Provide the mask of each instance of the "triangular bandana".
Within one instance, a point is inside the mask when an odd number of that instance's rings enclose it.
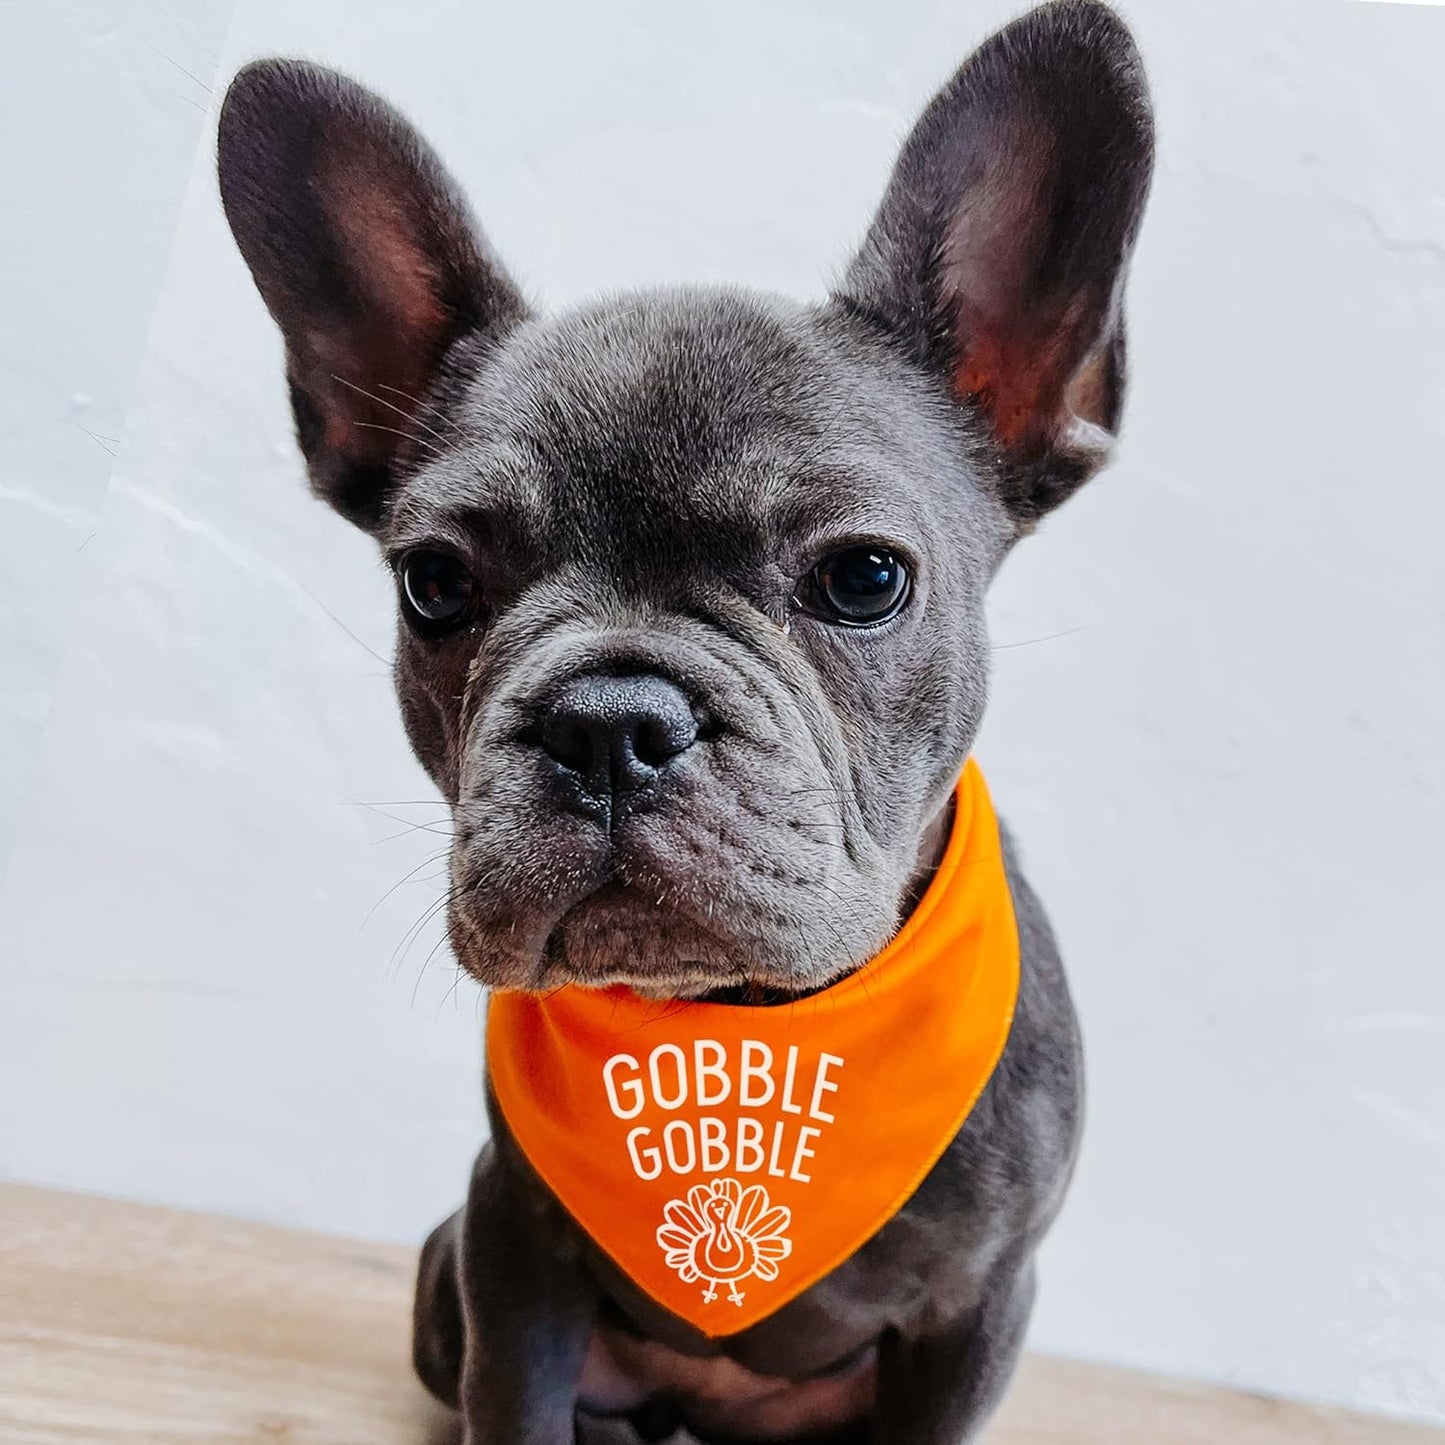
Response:
[[[963,1124],[993,1072],[1009,1034],[1019,983],[1019,944],[996,820],[979,767],[970,759],[958,785],[953,833],[932,884],[899,934],[871,964],[825,990],[792,1004],[758,1007],[646,1000],[624,988],[593,990],[570,986],[546,995],[497,991],[488,1007],[487,1066],[496,1101],[525,1156],[583,1229],[648,1295],[710,1337],[735,1334],[777,1310],[846,1260],[904,1205]]]

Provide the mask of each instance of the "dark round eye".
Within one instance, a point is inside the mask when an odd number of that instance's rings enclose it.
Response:
[[[886,547],[870,544],[850,546],[831,555],[818,565],[813,574],[814,587],[822,612],[832,620],[849,626],[862,627],[879,624],[896,615],[907,601],[909,590],[909,574],[903,561]]]
[[[451,629],[473,619],[479,611],[479,586],[465,566],[453,556],[437,551],[418,549],[404,555],[396,568],[406,609],[414,623],[424,631],[435,633]]]

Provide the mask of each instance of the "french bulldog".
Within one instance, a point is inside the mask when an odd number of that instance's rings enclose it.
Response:
[[[1125,380],[1124,280],[1151,180],[1154,130],[1140,58],[1123,22],[1096,0],[1054,0],[990,37],[932,100],[908,138],[863,243],[826,301],[804,303],[722,287],[642,290],[543,315],[519,292],[436,156],[396,110],[345,77],[303,62],[264,59],[236,75],[219,118],[219,185],[229,225],[282,337],[297,435],[315,493],[375,539],[394,572],[399,619],[395,679],[408,738],[454,815],[447,917],[457,960],[484,985],[524,990],[625,985],[646,996],[772,1007],[824,988],[880,953],[926,888],[948,835],[952,790],[980,726],[990,674],[985,592],[1009,549],[1103,464],[1118,432]],[[843,1265],[760,1324],[714,1341],[650,1301],[591,1243],[529,1166],[496,1110],[463,1208],[432,1233],[422,1256],[415,1306],[415,1366],[430,1391],[461,1410],[468,1445],[560,1445],[609,1416],[644,1440],[877,1442],[952,1445],[977,1438],[1016,1365],[1034,1293],[1033,1255],[1066,1193],[1081,1127],[1081,1042],[1054,938],[1004,836],[1022,957],[1021,991],[1005,1052],[973,1113],[911,1200]]]

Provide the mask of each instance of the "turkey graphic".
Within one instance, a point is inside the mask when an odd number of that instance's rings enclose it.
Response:
[[[718,1287],[727,1285],[730,1302],[741,1307],[744,1297],[737,1284],[753,1276],[768,1282],[778,1278],[778,1262],[787,1258],[793,1246],[785,1234],[791,1223],[791,1212],[786,1206],[773,1206],[765,1188],[756,1184],[744,1190],[735,1178],[721,1178],[691,1187],[685,1199],[674,1199],[665,1206],[663,1223],[655,1235],[668,1263],[686,1284],[701,1280],[706,1286],[701,1297],[709,1303],[719,1298]]]

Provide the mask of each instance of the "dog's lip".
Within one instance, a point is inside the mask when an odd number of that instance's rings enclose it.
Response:
[[[739,982],[739,972],[696,958],[679,957],[659,967],[591,967],[569,955],[568,932],[587,927],[590,921],[613,930],[627,927],[626,913],[635,913],[638,928],[645,931],[664,907],[636,886],[612,878],[573,902],[555,921],[542,946],[538,974],[538,987],[554,987],[559,980],[597,989],[619,985],[662,997],[697,997],[720,986]],[[680,920],[704,947],[698,951],[726,955],[736,949],[736,941],[726,939],[688,913]],[[595,909],[603,917],[589,921],[587,914]]]
[[[545,945],[540,988],[556,987],[559,981],[590,988],[625,986],[644,996],[660,999],[681,999],[714,1004],[748,1006],[776,1006],[794,1003],[837,982],[837,977],[814,982],[804,987],[790,987],[774,979],[736,968],[726,968],[697,959],[680,958],[674,966],[648,970],[617,968],[589,970],[560,955],[565,948],[565,922],[575,912],[609,888],[624,896],[636,891],[615,883],[595,892],[575,905],[554,928]],[[689,926],[709,941],[716,939],[721,951],[727,951],[727,941],[689,919]]]

